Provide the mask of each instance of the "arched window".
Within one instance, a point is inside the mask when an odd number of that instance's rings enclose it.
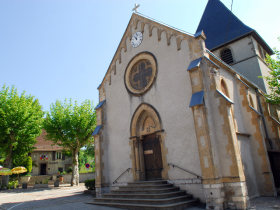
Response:
[[[221,83],[221,87],[222,93],[223,93],[228,97],[229,97],[227,88],[226,84],[222,78]]]
[[[234,62],[233,59],[231,50],[227,48],[228,49],[224,49],[221,53],[221,57],[224,62],[228,64],[230,64]]]
[[[251,107],[255,108],[254,107],[254,105],[251,95],[249,95],[249,100]]]

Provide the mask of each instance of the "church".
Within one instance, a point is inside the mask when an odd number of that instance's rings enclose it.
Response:
[[[264,59],[266,54],[272,55],[273,51],[257,32],[242,22],[219,0],[209,0],[195,34],[191,34],[160,22],[137,12],[133,13],[115,54],[99,87],[99,103],[96,108],[97,118],[97,126],[93,134],[95,140],[96,188],[97,197],[94,204],[113,206],[125,209],[184,209],[198,202],[206,203],[206,209],[247,209],[250,204],[250,199],[261,196],[275,196],[280,186],[279,179],[280,175],[279,164],[280,156],[279,123],[280,125],[278,106],[267,103],[265,95],[270,89],[266,82],[258,76],[268,76],[270,71]]]

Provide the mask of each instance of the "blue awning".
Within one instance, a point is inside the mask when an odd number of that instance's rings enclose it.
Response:
[[[191,70],[200,66],[200,65],[202,58],[201,57],[197,59],[193,61],[192,61],[188,67],[187,71]]]
[[[101,108],[101,107],[105,102],[107,100],[104,100],[100,102],[95,108],[95,110],[99,108]]]
[[[204,93],[204,89],[203,91],[197,92],[192,94],[191,102],[190,103],[189,107],[193,107],[194,106],[203,104]]]
[[[96,126],[96,127],[93,133],[92,132],[92,136],[97,135],[98,135],[99,132],[102,126],[103,125],[100,125]]]

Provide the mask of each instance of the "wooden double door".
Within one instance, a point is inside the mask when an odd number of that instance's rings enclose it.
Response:
[[[163,169],[162,158],[161,147],[161,143],[159,138],[156,134],[146,135],[143,141],[144,160],[145,166],[145,170],[146,180],[157,180],[162,179],[162,173],[161,173]]]

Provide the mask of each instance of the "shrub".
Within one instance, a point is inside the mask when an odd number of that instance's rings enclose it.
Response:
[[[50,178],[46,178],[44,182],[42,183],[44,184],[48,184]]]
[[[18,181],[17,180],[15,181],[9,181],[9,183],[7,187],[7,189],[12,189],[17,187],[18,185]]]
[[[66,171],[64,171],[61,173],[62,175],[67,174]]]
[[[20,176],[24,176],[32,172],[32,163],[33,165],[32,158],[29,156],[22,156],[20,160],[20,161],[15,162],[14,167],[18,166],[22,166],[26,168],[27,170],[27,172],[20,174]]]
[[[71,173],[72,171],[72,167],[69,167],[66,171],[67,173]]]
[[[28,156],[26,161],[26,165],[27,173],[31,173],[32,169],[32,158],[29,156]]]
[[[95,179],[88,179],[90,180],[85,180],[85,187],[89,190],[95,190]]]

